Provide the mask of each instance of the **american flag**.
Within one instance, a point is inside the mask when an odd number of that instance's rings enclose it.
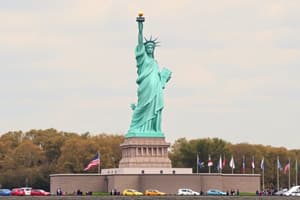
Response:
[[[290,160],[288,160],[284,168],[284,174],[286,174],[290,169]]]
[[[225,168],[226,164],[226,159],[224,154],[223,159],[222,168]]]
[[[84,170],[85,171],[86,171],[96,166],[100,165],[100,155],[97,153],[95,157],[90,162]]]

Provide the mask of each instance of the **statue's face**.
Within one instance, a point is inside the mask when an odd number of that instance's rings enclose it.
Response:
[[[148,54],[152,55],[154,51],[154,45],[150,43],[146,45],[145,48],[145,49],[147,53]]]

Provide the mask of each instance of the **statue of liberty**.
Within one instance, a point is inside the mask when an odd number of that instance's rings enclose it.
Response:
[[[130,127],[128,132],[125,136],[126,138],[133,137],[165,137],[161,129],[162,111],[164,106],[163,97],[163,89],[165,88],[165,84],[168,82],[171,77],[171,73],[168,69],[164,68],[160,71],[157,61],[154,58],[154,51],[158,44],[157,39],[152,39],[152,36],[147,40],[143,41],[143,24],[144,20],[143,13],[139,13],[139,15],[136,20],[138,24],[138,42],[137,46],[135,50],[135,54],[137,65],[137,74],[138,76],[136,82],[138,85],[138,90],[137,92],[138,100],[136,104],[132,104],[131,107],[133,111],[133,114]]]

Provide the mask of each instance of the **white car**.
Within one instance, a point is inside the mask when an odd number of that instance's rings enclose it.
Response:
[[[25,196],[30,196],[31,194],[31,192],[32,188],[30,187],[21,187],[23,188],[19,188],[24,191]]]
[[[300,196],[300,186],[298,185],[296,186],[291,187],[288,191],[287,191],[282,194],[285,196]]]
[[[278,191],[273,194],[277,196],[282,196],[284,193],[288,191],[288,189],[286,188],[283,189]]]
[[[192,190],[190,189],[185,188],[183,189],[179,189],[177,194],[180,195],[200,195],[200,193]]]

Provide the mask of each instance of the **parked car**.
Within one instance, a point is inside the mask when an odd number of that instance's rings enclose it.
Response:
[[[129,196],[139,196],[144,194],[133,189],[125,189],[122,194],[126,196],[128,195]]]
[[[0,196],[10,196],[11,192],[11,190],[7,189],[0,189]]]
[[[179,189],[177,194],[180,195],[200,195],[200,193],[192,190],[193,189],[189,189],[185,188],[183,189]]]
[[[296,192],[294,192],[289,196],[300,196],[300,191]]]
[[[144,194],[145,195],[151,196],[155,196],[166,195],[166,193],[158,191],[159,190],[153,189],[149,189],[145,191]]]
[[[50,192],[47,192],[41,189],[32,189],[31,192],[31,196],[49,196],[50,194]]]
[[[14,196],[25,196],[25,191],[20,188],[13,188],[11,192],[11,195]]]
[[[30,187],[21,187],[23,188],[19,188],[24,191],[25,196],[30,196],[31,194],[31,192],[32,188]]]
[[[285,196],[300,196],[300,185],[296,185],[298,186],[294,186],[292,187],[287,191],[282,194]]]
[[[206,194],[209,195],[219,196],[226,195],[226,192],[221,191],[216,189],[211,189],[207,191]]]
[[[288,189],[286,188],[283,189],[278,191],[273,194],[274,195],[278,196],[282,196],[284,193],[288,191]]]

